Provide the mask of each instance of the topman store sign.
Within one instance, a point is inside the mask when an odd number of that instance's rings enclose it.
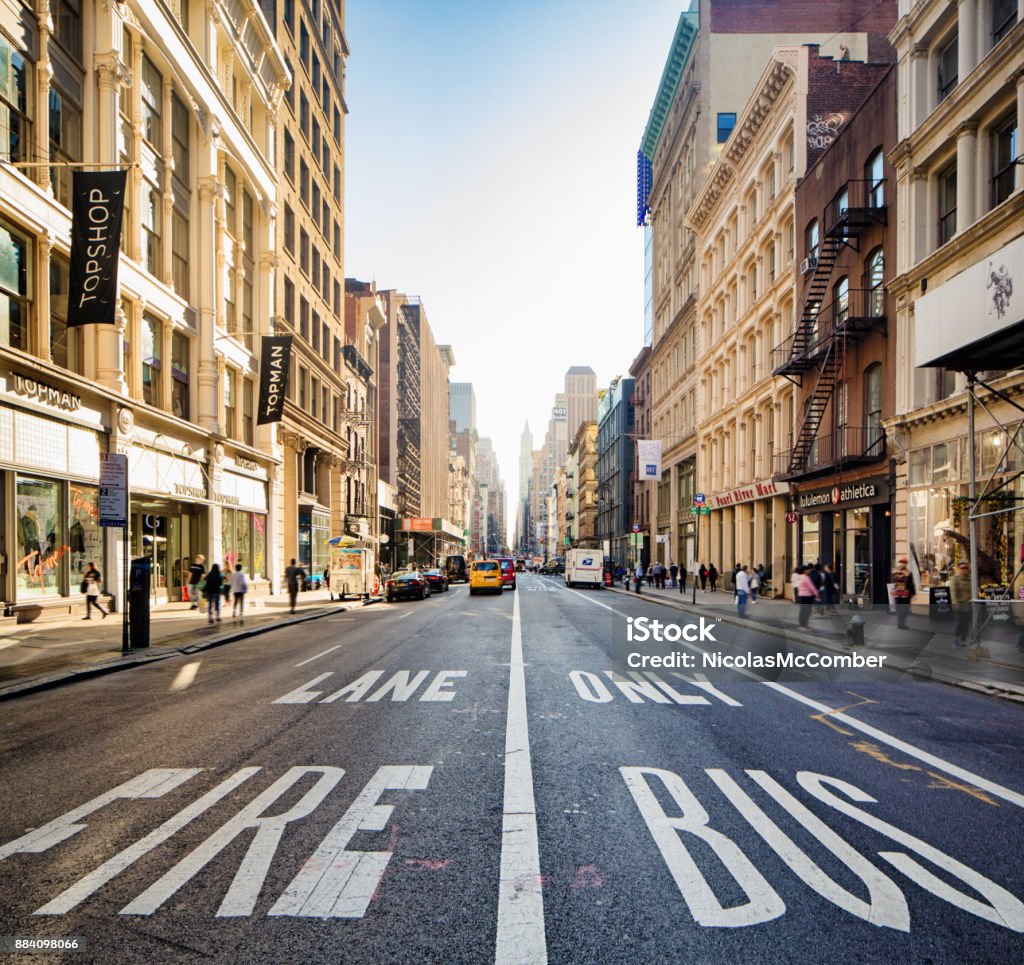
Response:
[[[879,478],[837,485],[827,489],[812,490],[798,493],[796,498],[798,510],[803,513],[827,512],[836,509],[852,508],[857,506],[887,501],[889,497],[889,488],[885,479]]]

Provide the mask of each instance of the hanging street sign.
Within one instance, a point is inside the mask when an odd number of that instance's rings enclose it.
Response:
[[[99,525],[105,527],[126,528],[128,524],[128,458],[126,454],[114,453],[101,454],[99,490]]]

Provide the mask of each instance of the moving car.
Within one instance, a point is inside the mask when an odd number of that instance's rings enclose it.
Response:
[[[449,588],[449,580],[445,573],[439,569],[434,568],[423,571],[423,575],[428,583],[431,592],[447,592]]]
[[[498,560],[476,560],[471,563],[469,575],[470,594],[474,595],[479,592],[496,592],[500,594],[503,589],[500,564]]]
[[[501,557],[496,560],[500,564],[502,588],[510,587],[513,591],[517,589],[515,564],[513,558]]]
[[[444,567],[447,577],[449,583],[460,582],[470,582],[470,577],[466,557],[461,555],[451,555],[446,558]]]
[[[424,575],[417,571],[400,571],[393,574],[387,581],[385,588],[385,598],[389,602],[399,599],[427,599],[430,595],[430,586]]]

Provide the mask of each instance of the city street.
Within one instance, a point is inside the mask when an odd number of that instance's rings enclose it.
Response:
[[[378,604],[7,702],[0,742],[5,777],[0,789],[0,934],[84,939],[81,961],[396,962],[725,962],[1019,960],[1024,926],[1024,859],[1020,847],[1024,801],[1024,709],[1016,704],[886,672],[845,681],[767,682],[738,671],[703,678],[693,669],[621,676],[612,671],[613,614],[671,619],[673,612],[643,597],[565,588],[560,579],[520,574],[518,592],[472,598],[463,584],[423,601]],[[723,650],[777,650],[778,639],[722,623],[714,646]]]

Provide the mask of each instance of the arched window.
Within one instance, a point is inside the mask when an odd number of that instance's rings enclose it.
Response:
[[[819,223],[815,217],[807,226],[805,230],[805,248],[808,258],[812,263],[816,263],[819,251]]]
[[[843,276],[837,281],[833,287],[833,322],[837,328],[845,323],[849,314],[849,281],[847,276]]]
[[[884,183],[883,152],[879,147],[869,158],[865,166],[865,178],[867,182],[868,196],[868,205],[872,208],[884,208]]]
[[[868,290],[868,306],[870,317],[875,318],[883,317],[885,313],[884,308],[884,253],[882,247],[878,247],[870,252],[865,262],[865,286]]]
[[[876,362],[868,367],[864,373],[865,436],[864,445],[864,454],[880,454],[884,439],[884,432],[881,425],[882,419],[882,363]]]

